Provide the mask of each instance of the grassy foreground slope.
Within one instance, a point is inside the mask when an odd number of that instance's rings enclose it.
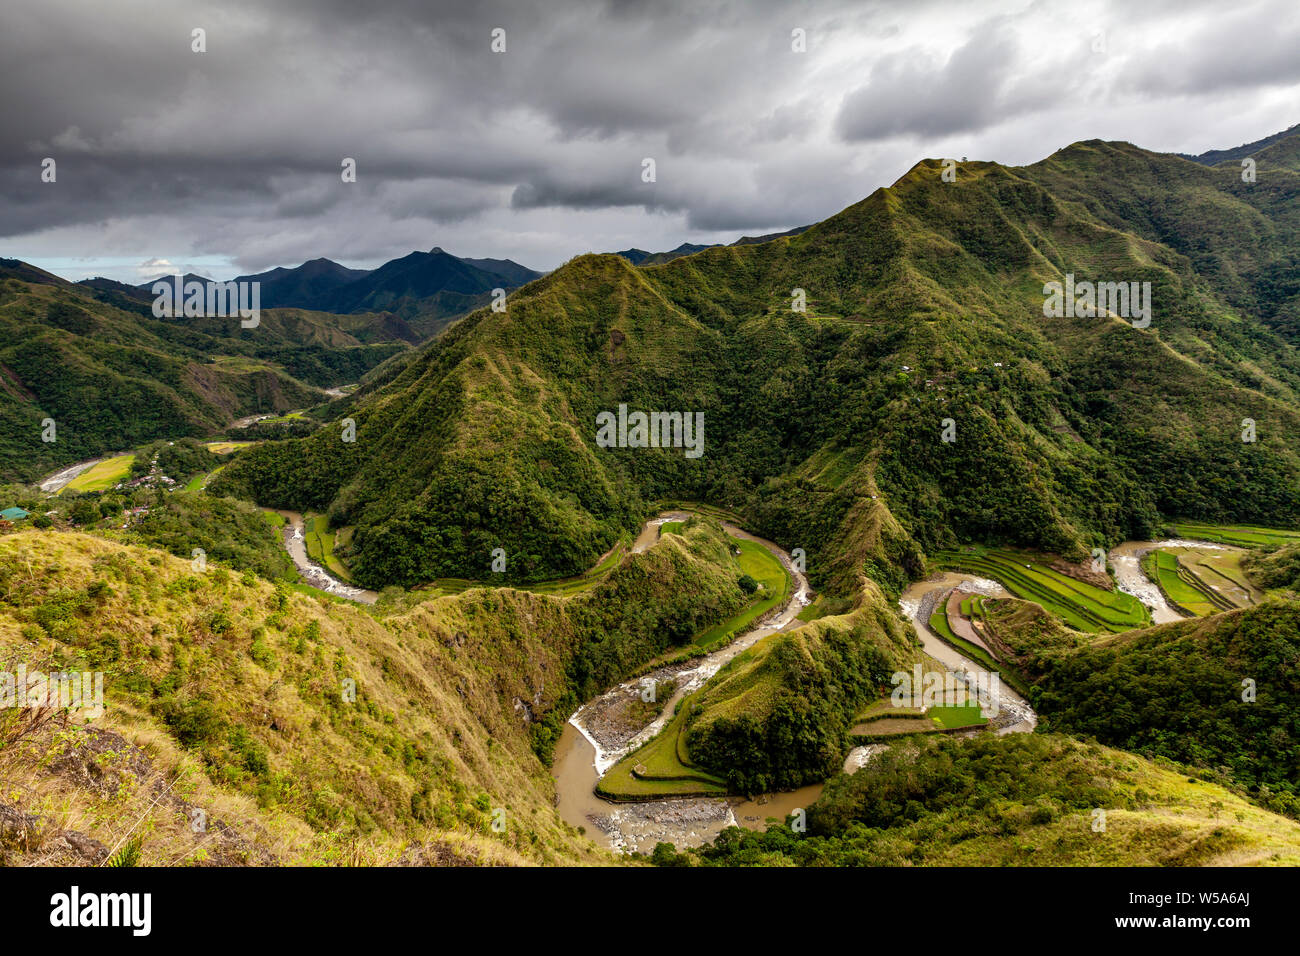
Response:
[[[485,575],[485,555],[498,546],[517,556],[518,581],[579,573],[633,526],[650,500],[707,500],[735,509],[761,534],[806,550],[814,585],[850,596],[863,569],[891,592],[922,570],[922,553],[974,540],[1082,557],[1088,548],[1126,538],[1147,539],[1165,515],[1290,526],[1300,522],[1300,453],[1286,437],[1300,432],[1300,358],[1283,319],[1293,301],[1278,262],[1300,242],[1300,176],[1281,168],[1268,180],[1271,202],[1239,193],[1218,170],[1122,144],[1088,143],[1024,169],[965,162],[948,184],[937,161],[922,161],[898,182],[795,236],[752,245],[714,248],[641,269],[616,256],[582,256],[512,294],[505,313],[474,312],[425,349],[365,384],[351,404],[357,441],[343,442],[337,427],[297,442],[263,445],[221,474],[219,483],[269,506],[328,512],[332,524],[357,526],[347,559],[359,582],[370,586]],[[1124,317],[1045,317],[1043,285],[1068,274],[1090,280],[1152,283],[1152,323],[1139,329]],[[629,410],[703,413],[704,452],[688,459],[681,448],[597,448],[595,417],[625,403]],[[1206,232],[1206,210],[1250,229]],[[1228,261],[1241,263],[1233,283],[1218,289]],[[1246,418],[1257,423],[1257,442],[1240,440]]]
[[[1018,734],[1001,737],[985,735],[973,740],[917,739],[874,757],[862,770],[830,780],[819,800],[809,809],[805,836],[779,824],[761,833],[734,828],[726,831],[712,845],[684,854],[656,853],[658,862],[697,865],[903,866],[907,865],[1028,866],[1076,865],[1129,866],[1294,865],[1300,862],[1300,824],[1259,808],[1215,783],[1189,776],[1177,767],[1054,734]]]
[[[139,821],[145,864],[222,862],[575,862],[593,858],[592,846],[559,820],[553,809],[554,784],[542,761],[575,701],[623,677],[675,640],[682,642],[744,600],[731,568],[710,563],[725,546],[721,528],[668,539],[628,559],[596,588],[568,599],[495,588],[439,598],[383,620],[354,605],[306,597],[285,587],[210,565],[205,574],[164,553],[70,532],[19,532],[0,538],[0,670],[103,671],[106,713],[88,726],[45,723],[29,708],[0,708],[0,814],[27,822],[0,840],[6,862],[98,862]],[[198,834],[189,827],[193,808],[203,809],[216,829]],[[497,810],[504,810],[505,829],[493,829]]]

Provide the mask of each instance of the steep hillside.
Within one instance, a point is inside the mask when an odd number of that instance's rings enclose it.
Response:
[[[857,608],[848,615],[819,619],[790,632],[772,635],[736,657],[690,702],[690,714],[686,717],[685,742],[692,760],[726,780],[733,793],[756,793],[791,789],[831,777],[843,766],[847,734],[858,711],[888,685],[892,673],[909,669],[917,656],[913,638],[874,585],[867,583]]]
[[[764,834],[736,829],[724,832],[715,845],[681,855],[656,852],[656,862],[681,865],[924,866],[1196,866],[1293,865],[1300,863],[1300,824],[1258,808],[1219,784],[1188,775],[1177,768],[1094,744],[1084,744],[1059,735],[1019,734],[966,740],[931,738],[892,747],[852,775],[833,778],[808,813],[806,834],[795,833],[788,825],[773,825]]]
[[[968,162],[946,183],[938,161],[923,161],[895,184],[802,233],[761,244],[719,247],[640,269],[615,256],[582,256],[513,295],[504,314],[480,310],[359,394],[347,412],[357,422],[357,442],[345,444],[331,428],[302,443],[262,447],[221,476],[227,487],[271,505],[329,509],[332,521],[358,526],[349,558],[359,579],[375,587],[448,575],[482,577],[491,546],[527,556],[527,574],[572,574],[585,568],[656,499],[711,500],[738,510],[767,536],[806,550],[814,583],[851,594],[864,567],[890,589],[923,568],[921,553],[969,539],[1024,545],[1077,555],[1105,542],[1144,537],[1167,515],[1290,525],[1300,522],[1300,454],[1287,436],[1300,433],[1300,358],[1284,337],[1288,293],[1264,293],[1284,254],[1261,240],[1224,238],[1206,254],[1191,254],[1209,211],[1224,209],[1256,231],[1300,240],[1290,212],[1300,194],[1300,177],[1279,174],[1269,187],[1276,202],[1244,197],[1216,170],[1122,144],[1086,143],[1023,170]],[[676,448],[597,447],[596,415],[636,410],[703,413],[706,439],[700,458]],[[1151,283],[1151,316],[1045,317],[1045,282],[1085,280]],[[1224,263],[1239,259],[1236,286],[1223,286]],[[1177,211],[1194,198],[1209,206],[1189,216]],[[1254,442],[1242,441],[1244,419],[1256,422]]]
[[[998,648],[1009,650],[1008,659],[1034,682],[1032,697],[1043,728],[1083,736],[1149,756],[1160,756],[1223,773],[1262,803],[1288,815],[1300,815],[1300,637],[1300,603],[1274,599],[1255,607],[1092,639],[1056,624],[1039,609],[1020,601],[985,599],[982,607]]]
[[[0,815],[28,823],[0,827],[0,854],[8,862],[67,861],[68,846],[113,848],[138,821],[145,864],[196,862],[574,862],[596,858],[594,848],[555,816],[553,783],[541,760],[578,698],[625,677],[650,657],[730,613],[742,600],[731,571],[710,561],[721,541],[701,534],[692,548],[678,535],[628,559],[597,587],[567,599],[502,589],[475,589],[386,617],[210,565],[205,573],[160,552],[80,534],[31,531],[0,536],[0,671],[102,671],[106,712],[87,727],[80,711],[67,729],[34,708],[0,708]],[[192,809],[205,810],[212,830],[191,830]]]

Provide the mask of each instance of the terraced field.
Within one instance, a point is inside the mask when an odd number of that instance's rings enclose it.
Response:
[[[727,794],[726,781],[692,764],[685,745],[686,721],[695,695],[688,695],[681,700],[673,717],[663,730],[641,747],[624,757],[600,778],[595,792],[610,800],[633,800],[651,797],[686,796],[718,796]]]
[[[932,559],[938,568],[974,573],[997,581],[1017,597],[1035,602],[1076,629],[1094,633],[1107,631],[1117,633],[1146,625],[1149,621],[1148,612],[1137,598],[1119,591],[1109,591],[1065,575],[1043,564],[1039,557],[1003,550],[972,547],[958,551],[937,552]]]
[[[304,533],[306,549],[310,559],[325,568],[334,576],[345,582],[351,583],[351,577],[347,568],[334,553],[336,534],[330,527],[327,516],[321,515],[309,515],[304,517]]]
[[[129,477],[131,467],[135,456],[130,453],[101,461],[71,480],[63,490],[75,492],[100,492],[108,490]]]
[[[928,622],[930,629],[964,656],[989,671],[999,673],[1001,679],[1023,696],[1029,695],[1028,686],[1021,675],[1013,668],[995,658],[987,649],[957,635],[950,624],[945,601],[940,601],[936,606]],[[961,613],[972,620],[977,619],[982,612],[982,597],[974,594],[961,602]]]
[[[1300,544],[1300,531],[1293,531],[1242,525],[1231,526],[1225,525],[1214,525],[1189,522],[1172,525],[1172,530],[1178,537],[1212,542],[1246,548],[1277,548],[1289,544]]]
[[[1221,595],[1237,606],[1242,607],[1257,603],[1263,594],[1246,578],[1241,566],[1244,551],[1181,548],[1172,550],[1184,567]]]
[[[926,713],[928,717],[944,729],[955,729],[985,725],[988,721],[981,713],[981,708],[977,705],[965,704],[967,705],[943,705],[930,707]]]
[[[1177,555],[1162,550],[1152,552],[1144,557],[1142,563],[1143,570],[1158,585],[1165,596],[1175,607],[1189,614],[1200,617],[1237,607],[1234,603],[1216,592],[1187,567],[1183,566]]]
[[[210,441],[203,446],[214,455],[229,455],[231,452],[242,451],[246,448],[250,448],[261,443],[253,441]]]

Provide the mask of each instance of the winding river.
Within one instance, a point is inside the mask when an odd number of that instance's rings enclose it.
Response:
[[[822,783],[746,800],[738,797],[672,798],[620,804],[604,800],[593,792],[597,781],[613,764],[661,730],[681,698],[699,687],[732,658],[765,636],[801,625],[796,616],[810,601],[807,581],[792,565],[788,554],[775,544],[724,522],[728,534],[764,545],[793,574],[795,584],[788,602],[731,643],[700,659],[660,669],[644,677],[618,685],[579,708],[566,724],[556,750],[552,771],[556,780],[558,812],[567,823],[584,829],[595,840],[614,850],[649,853],[659,841],[674,843],[678,849],[710,842],[727,826],[763,827],[769,818],[783,819],[794,810],[808,807],[821,794]],[[900,598],[900,606],[912,621],[927,653],[961,675],[979,675],[983,669],[941,641],[923,623],[937,598],[962,583],[986,593],[1006,593],[995,583],[953,573],[912,585]],[[640,692],[645,677],[675,681],[674,692],[658,718],[639,728],[628,728],[605,718]],[[1003,685],[1000,692],[997,733],[1031,731],[1037,719],[1027,702]],[[642,551],[655,542],[664,521],[683,520],[687,515],[677,512],[660,515],[645,525],[631,550]],[[852,749],[845,760],[844,772],[853,773],[886,747],[875,744]],[[916,620],[923,609],[926,617]]]
[[[597,797],[593,789],[600,777],[621,758],[658,733],[671,717],[679,700],[700,687],[730,660],[766,636],[798,625],[797,616],[812,600],[806,576],[794,567],[788,554],[777,545],[724,521],[723,526],[729,535],[760,544],[776,556],[792,577],[793,584],[786,604],[769,612],[744,634],[702,658],[664,667],[615,687],[577,709],[563,729],[552,767],[557,789],[557,807],[563,820],[584,829],[596,840],[613,849],[647,852],[659,841],[673,842],[680,848],[709,842],[726,827],[738,824],[761,825],[767,817],[784,818],[791,810],[808,806],[820,792],[820,786],[758,797],[752,801],[725,798],[673,798],[631,803],[613,803]],[[605,719],[641,692],[643,680],[674,681],[674,690],[658,717],[640,728]],[[688,519],[688,512],[667,512],[647,522],[631,547],[632,553],[643,552],[657,540],[663,523]]]
[[[307,584],[320,590],[364,604],[374,604],[379,593],[349,585],[330,575],[326,569],[312,561],[307,554],[303,517],[299,512],[280,510],[276,512],[287,519],[282,531],[282,540],[300,575]]]

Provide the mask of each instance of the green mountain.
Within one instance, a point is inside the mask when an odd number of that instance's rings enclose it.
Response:
[[[7,428],[0,438],[0,479],[31,481],[61,465],[154,440],[213,434],[243,415],[308,407],[328,399],[322,389],[355,381],[384,360],[405,349],[419,336],[392,314],[335,316],[298,310],[263,310],[257,328],[242,329],[237,319],[213,318],[156,319],[150,305],[111,287],[72,284],[11,259],[0,264],[0,404]],[[53,441],[46,441],[45,418],[54,420]]]
[[[1117,143],[1075,143],[1032,167],[965,162],[948,183],[940,161],[922,161],[897,182],[799,234],[764,243],[712,248],[656,266],[634,267],[619,256],[583,256],[512,294],[506,313],[479,310],[366,386],[346,405],[357,439],[346,443],[338,426],[297,442],[262,446],[222,473],[219,486],[271,506],[329,511],[332,526],[356,526],[346,553],[356,579],[371,586],[486,575],[492,548],[506,548],[515,580],[579,573],[661,500],[706,500],[731,507],[765,535],[805,550],[814,585],[851,594],[863,569],[891,588],[922,571],[924,552],[970,540],[1030,546],[1077,556],[1108,541],[1147,537],[1169,515],[1292,526],[1300,520],[1300,359],[1296,339],[1299,174],[1279,166],[1251,185],[1221,169]],[[597,447],[597,415],[626,409],[704,414],[704,453],[689,458],[683,448]],[[1047,283],[1148,283],[1150,314],[1046,315]]]
[[[436,247],[428,252],[414,252],[372,270],[353,270],[321,257],[291,269],[279,268],[255,275],[241,276],[239,280],[260,282],[265,307],[288,307],[337,313],[391,313],[410,323],[421,339],[442,330],[452,318],[489,303],[493,288],[513,289],[541,275],[511,260],[457,258]]]
[[[1246,157],[1255,156],[1263,150],[1281,141],[1300,135],[1300,124],[1250,143],[1231,148],[1212,150],[1197,155],[1179,154],[1182,158],[1210,166],[1231,162],[1235,163]]]

